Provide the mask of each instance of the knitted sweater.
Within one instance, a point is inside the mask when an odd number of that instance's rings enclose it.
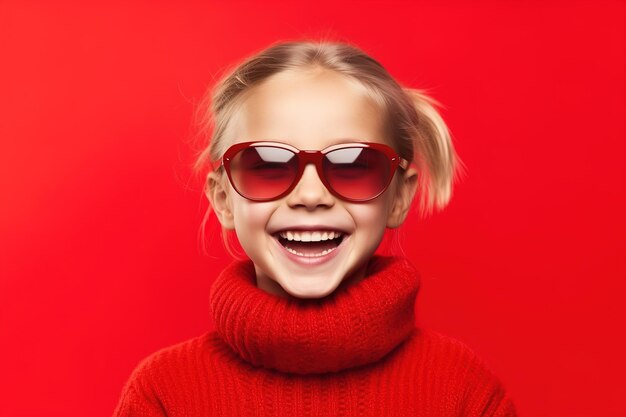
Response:
[[[210,302],[216,330],[159,350],[139,362],[123,388],[114,416],[168,416],[172,417],[249,416],[516,416],[515,408],[502,383],[476,354],[463,343],[434,331],[415,326],[414,306],[419,287],[419,275],[407,258],[375,256],[369,262],[365,279],[348,286],[345,280],[332,294],[320,299],[285,299],[256,288],[254,267],[251,261],[235,261],[220,274],[211,288]]]

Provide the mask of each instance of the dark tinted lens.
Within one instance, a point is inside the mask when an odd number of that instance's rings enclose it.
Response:
[[[390,162],[385,154],[377,150],[364,147],[357,147],[353,148],[344,148],[329,152],[324,158],[323,165],[326,178],[332,188],[339,194],[347,198],[357,200],[366,200],[379,194],[388,185],[390,170]]]
[[[297,173],[297,159],[295,153],[286,149],[267,146],[256,146],[244,149],[236,154],[230,164],[231,176],[235,187],[244,197],[255,199],[270,199],[279,195],[289,188]]]

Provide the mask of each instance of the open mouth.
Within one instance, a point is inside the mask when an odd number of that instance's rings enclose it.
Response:
[[[289,252],[295,255],[305,257],[321,257],[327,255],[336,249],[347,235],[342,232],[329,231],[301,232],[283,231],[274,235],[282,246]]]

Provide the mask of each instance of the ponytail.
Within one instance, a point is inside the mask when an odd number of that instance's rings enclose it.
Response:
[[[419,183],[421,188],[420,197],[420,211],[422,215],[431,213],[433,208],[442,209],[447,205],[452,196],[453,184],[457,176],[464,172],[463,164],[458,157],[453,146],[451,137],[448,127],[435,107],[443,107],[440,103],[426,94],[424,90],[407,88],[405,86],[404,91],[409,97],[417,114],[417,122],[414,127],[416,158],[419,166],[421,166]]]

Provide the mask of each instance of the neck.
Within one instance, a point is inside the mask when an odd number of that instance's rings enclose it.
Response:
[[[295,301],[303,299],[303,297],[299,297],[289,293],[274,279],[266,274],[259,268],[255,264],[256,285],[258,288],[270,294],[274,295],[283,299]],[[345,277],[340,284],[344,286],[351,286],[363,280],[366,277],[367,263],[365,263],[353,273]],[[333,291],[337,289],[334,287]]]

